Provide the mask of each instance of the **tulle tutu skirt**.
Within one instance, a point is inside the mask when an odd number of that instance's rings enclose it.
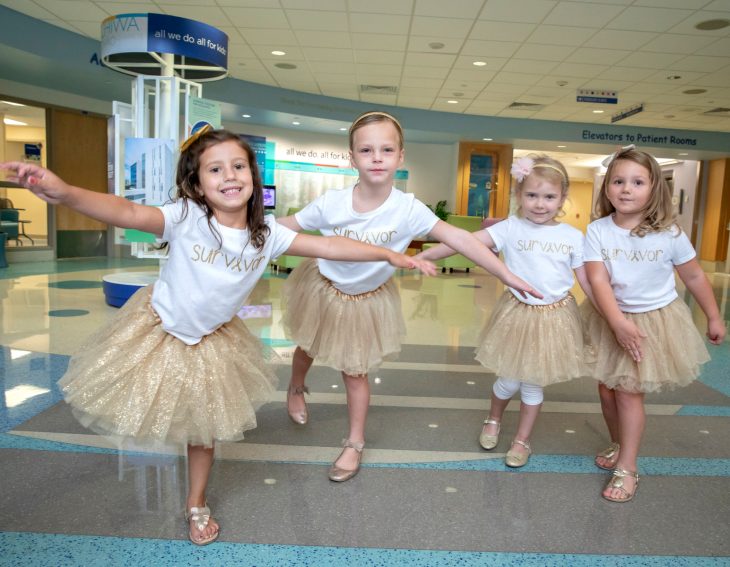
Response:
[[[557,302],[549,305],[529,305],[519,301],[510,291],[505,291],[498,301],[488,322],[480,334],[476,358],[485,368],[499,376],[542,386],[591,375],[589,364],[592,360],[593,352],[585,335],[579,310],[572,294]]]
[[[325,365],[350,375],[363,375],[375,369],[387,358],[399,353],[401,349],[401,341],[406,329],[402,314],[399,293],[392,279],[373,291],[357,295],[347,295],[336,289],[329,280],[321,275],[315,260],[306,260],[293,270],[284,287],[284,325],[290,338],[311,357]]]
[[[191,347],[163,330],[159,318],[150,305],[152,285],[135,293],[109,324],[94,335],[71,360],[67,372],[58,383],[74,414],[83,425],[100,434],[117,438],[132,438],[140,444],[160,442],[212,446],[214,441],[234,441],[242,439],[244,431],[256,428],[255,411],[270,399],[276,387],[276,376],[264,360],[260,343],[237,317]]]
[[[623,313],[627,318],[635,323],[647,336],[643,344],[643,359],[637,364],[618,343],[613,332],[603,317],[590,305],[584,305],[583,312],[589,334],[596,349],[595,377],[609,388],[636,393],[649,393],[691,384],[700,373],[700,366],[710,360],[709,353],[693,321],[689,307],[678,297],[670,304],[662,308],[642,313]]]

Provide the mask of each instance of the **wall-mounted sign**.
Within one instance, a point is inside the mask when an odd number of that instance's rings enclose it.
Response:
[[[601,89],[577,89],[577,102],[582,102],[606,104],[617,104],[618,100],[617,91]]]
[[[614,123],[634,115],[642,112],[644,108],[642,103],[640,103],[622,111],[620,113],[614,114],[611,118],[611,123]]]

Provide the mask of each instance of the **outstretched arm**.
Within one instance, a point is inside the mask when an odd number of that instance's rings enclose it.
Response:
[[[416,257],[428,260],[436,260],[456,254],[456,251],[443,243],[440,243],[425,250],[416,255]],[[488,248],[493,249],[495,246],[493,239],[487,230],[481,230],[471,233],[475,238],[486,245]]]
[[[707,336],[712,344],[718,345],[722,343],[726,333],[726,329],[723,321],[720,315],[719,309],[707,277],[695,258],[685,263],[675,267],[681,279],[685,285],[690,291],[705,314],[707,319]]]
[[[43,200],[51,204],[62,204],[76,211],[102,222],[124,228],[130,228],[161,235],[164,229],[164,216],[158,208],[136,204],[124,198],[109,194],[91,191],[68,184],[51,171],[36,165],[19,162],[0,163],[0,168],[11,172],[8,179],[25,187]]]
[[[471,233],[439,220],[429,234],[452,249],[457,251],[500,279],[504,284],[518,291],[524,296],[528,294],[538,298],[544,297],[537,290],[520,278],[514,275],[495,255],[491,250]]]
[[[614,333],[617,341],[632,357],[637,363],[643,358],[643,340],[647,337],[640,329],[621,312],[611,287],[609,275],[604,263],[600,261],[590,261],[585,263],[586,270],[596,304]]]
[[[288,254],[301,256],[322,258],[331,260],[350,261],[386,261],[395,267],[410,269],[417,268],[422,272],[428,275],[436,275],[436,268],[431,262],[395,252],[387,248],[372,245],[348,238],[337,236],[327,237],[304,234],[298,234],[295,238],[287,251]]]
[[[280,217],[276,219],[277,223],[278,223],[296,232],[301,232],[302,228],[297,221],[294,215],[290,215],[285,217]]]

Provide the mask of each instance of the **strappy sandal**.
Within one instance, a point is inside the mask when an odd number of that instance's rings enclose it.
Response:
[[[601,469],[610,471],[614,469],[615,465],[618,460],[618,455],[620,448],[619,442],[611,442],[611,444],[605,449],[596,454],[594,462],[597,467]],[[607,459],[611,462],[611,466],[603,466],[598,462],[597,458],[603,458]]]
[[[308,411],[305,399],[304,401],[304,409],[299,412],[292,412],[289,408],[289,400],[291,396],[300,395],[304,400],[304,393],[309,394],[309,390],[307,386],[302,386],[294,388],[290,385],[287,391],[287,411],[290,418],[293,422],[299,425],[306,425],[308,421]]]
[[[362,454],[365,444],[358,442],[353,442],[348,439],[343,439],[343,451],[340,453],[340,457],[346,448],[353,448],[358,454],[358,458],[355,470],[343,469],[335,465],[337,461],[330,468],[328,476],[331,481],[338,482],[344,482],[352,478],[359,472]]]
[[[210,509],[207,505],[202,507],[192,507],[184,513],[186,523],[190,526],[190,519],[194,522],[196,528],[201,532],[208,526],[211,515]],[[211,543],[217,539],[220,533],[220,529],[207,538],[195,539],[190,528],[188,532],[189,539],[194,545],[203,546]]]
[[[616,489],[622,492],[622,497],[618,498],[607,496],[602,493],[603,498],[609,501],[621,503],[632,500],[638,488],[639,480],[639,476],[637,472],[616,468],[613,471],[612,475],[604,489]],[[634,488],[632,492],[628,492],[624,487],[624,477],[633,477],[635,480]]]
[[[489,424],[497,426],[497,433],[494,435],[489,435],[485,433],[483,427],[481,433],[479,437],[479,442],[482,448],[486,450],[490,450],[496,447],[498,443],[501,426],[501,422],[493,419],[487,419],[483,421],[484,425],[489,425]]]
[[[523,446],[526,450],[526,452],[517,453],[510,448],[505,457],[505,464],[510,467],[515,468],[519,468],[527,464],[528,461],[531,454],[531,448],[529,442],[514,439],[511,445],[517,444]]]

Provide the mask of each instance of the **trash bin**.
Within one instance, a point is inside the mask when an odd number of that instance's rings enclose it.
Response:
[[[0,268],[5,268],[9,266],[7,262],[5,253],[5,249],[7,234],[1,231],[0,232]]]

